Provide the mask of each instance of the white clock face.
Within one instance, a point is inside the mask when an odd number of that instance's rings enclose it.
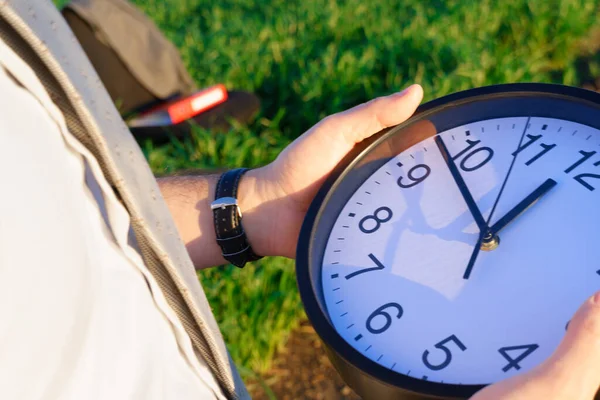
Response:
[[[334,224],[323,255],[322,282],[327,311],[335,328],[347,342],[366,357],[395,372],[430,381],[458,384],[488,384],[528,370],[549,356],[564,335],[567,323],[581,303],[600,287],[598,229],[600,212],[600,131],[562,119],[518,117],[480,121],[445,131],[440,135],[484,218],[491,226],[548,179],[558,183],[499,233],[500,243],[495,250],[479,252],[468,280],[462,278],[478,240],[480,231],[433,137],[418,143],[392,159],[370,176],[350,198]]]

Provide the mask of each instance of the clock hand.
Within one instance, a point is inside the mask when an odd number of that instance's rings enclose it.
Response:
[[[553,179],[548,179],[528,196],[491,227],[487,234],[481,234],[476,244],[462,279],[469,279],[472,270],[478,255],[483,246],[484,250],[488,246],[487,250],[493,249],[499,244],[499,239],[496,234],[505,227],[534,204],[553,187],[557,184]]]
[[[480,231],[480,235],[483,237],[490,231],[489,227],[482,215],[479,209],[466,184],[448,151],[447,147],[439,135],[435,137],[436,143],[452,175],[454,180],[460,191],[477,225]]]
[[[487,250],[491,250],[498,246],[499,239],[496,235],[496,231],[488,227],[488,230],[484,232],[480,230],[481,233],[473,252],[462,279],[468,279],[480,250],[481,250],[482,246]],[[490,221],[495,211],[513,168],[516,161],[517,155],[515,154],[506,175],[497,197],[492,208],[486,224]],[[520,148],[528,128],[531,117],[528,117],[525,124],[525,127],[522,133],[517,149]],[[513,220],[518,213],[510,219]],[[506,224],[511,221],[510,220],[506,222]],[[505,225],[499,227],[503,228]]]
[[[439,135],[435,137],[436,143],[442,155],[446,162],[455,182],[459,189],[480,231],[480,234],[462,279],[469,279],[472,270],[483,242],[493,240],[494,236],[491,234],[490,229],[479,209],[466,184],[448,151],[447,147]]]
[[[491,229],[492,234],[495,235],[535,203],[558,183],[552,179],[547,179],[546,181],[520,202],[512,209],[492,226]]]
[[[493,205],[488,218],[487,222],[491,221],[497,206],[501,197],[503,193],[514,166],[516,162],[517,157],[519,153],[516,151],[511,154],[513,154],[513,158],[499,192]],[[524,138],[527,131],[529,127],[529,123],[532,117],[528,117],[525,124],[525,127],[521,135],[517,148],[517,151],[521,146]]]
[[[469,279],[472,270],[478,255],[481,249],[482,244],[484,239],[482,234],[480,235],[474,248],[466,269],[463,276],[463,279]]]

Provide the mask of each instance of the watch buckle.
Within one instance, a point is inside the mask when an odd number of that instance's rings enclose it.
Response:
[[[211,210],[220,209],[224,210],[227,207],[236,207],[237,213],[240,219],[242,215],[240,208],[239,208],[237,199],[232,197],[222,197],[213,201],[210,206]]]

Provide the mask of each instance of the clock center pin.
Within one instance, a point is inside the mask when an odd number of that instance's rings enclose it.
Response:
[[[492,251],[496,249],[499,246],[500,240],[499,236],[488,233],[484,238],[481,244],[481,250],[486,251]]]

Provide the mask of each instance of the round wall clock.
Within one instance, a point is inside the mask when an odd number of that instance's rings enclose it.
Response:
[[[562,338],[572,315],[586,298],[600,288],[600,229],[600,94],[575,88],[540,84],[511,84],[468,90],[427,103],[407,122],[383,131],[360,144],[335,169],[317,195],[306,216],[297,251],[297,276],[301,296],[308,316],[325,345],[331,360],[347,383],[365,399],[467,398],[486,385],[529,370],[550,355]]]

